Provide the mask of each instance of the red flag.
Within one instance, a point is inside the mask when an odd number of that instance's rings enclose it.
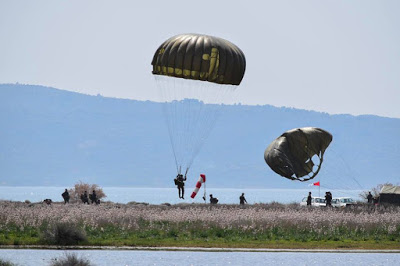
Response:
[[[315,183],[312,184],[315,186],[320,186],[320,181],[319,181]]]

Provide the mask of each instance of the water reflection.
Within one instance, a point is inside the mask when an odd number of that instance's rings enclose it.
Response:
[[[58,258],[65,255],[66,252],[75,253],[80,257],[86,258],[95,265],[112,265],[116,266],[121,265],[225,265],[294,265],[298,266],[303,265],[399,265],[400,257],[400,253],[324,253],[302,252],[204,252],[182,251],[152,251],[130,250],[82,250],[64,251],[58,250],[0,249],[0,258],[10,261],[19,265],[33,266],[40,265],[49,265],[54,258]]]

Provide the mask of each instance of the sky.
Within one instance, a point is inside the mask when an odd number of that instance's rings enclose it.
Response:
[[[67,1],[45,0],[28,1],[14,0],[0,0],[0,83],[38,84],[88,94],[142,100],[159,100],[150,62],[154,53],[160,44],[170,37],[182,33],[199,33],[221,37],[234,43],[245,53],[247,63],[245,76],[237,91],[236,102],[253,105],[262,105],[266,104],[312,110],[334,114],[370,114],[382,116],[400,118],[400,1],[377,0],[303,0],[262,0],[238,1],[232,0],[172,1],[74,0]]]

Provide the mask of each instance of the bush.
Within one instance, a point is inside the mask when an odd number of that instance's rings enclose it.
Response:
[[[79,202],[81,201],[80,197],[86,190],[88,194],[88,196],[92,193],[94,189],[96,191],[97,199],[101,200],[102,198],[106,198],[106,196],[102,189],[96,184],[90,184],[84,183],[80,181],[80,182],[74,185],[74,188],[70,189],[69,188],[70,199],[71,197],[71,202]]]
[[[14,266],[16,265],[8,261],[6,261],[0,258],[0,266]]]
[[[58,258],[53,259],[53,262],[49,265],[54,266],[89,266],[91,265],[88,259],[80,258],[75,254],[74,253],[70,254],[66,253],[65,256],[57,259]]]
[[[42,241],[49,244],[62,245],[74,245],[87,241],[87,237],[85,231],[76,225],[68,223],[59,223],[49,227],[41,234]]]

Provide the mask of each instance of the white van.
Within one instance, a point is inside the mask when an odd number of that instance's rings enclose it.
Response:
[[[348,197],[341,197],[337,198],[333,198],[332,201],[332,206],[335,207],[340,207],[345,208],[343,207],[353,206],[357,204],[352,198]]]
[[[325,207],[326,205],[326,203],[325,198],[319,197],[312,197],[311,204],[311,206],[316,207]],[[300,204],[300,206],[307,206],[307,197],[304,197]]]

